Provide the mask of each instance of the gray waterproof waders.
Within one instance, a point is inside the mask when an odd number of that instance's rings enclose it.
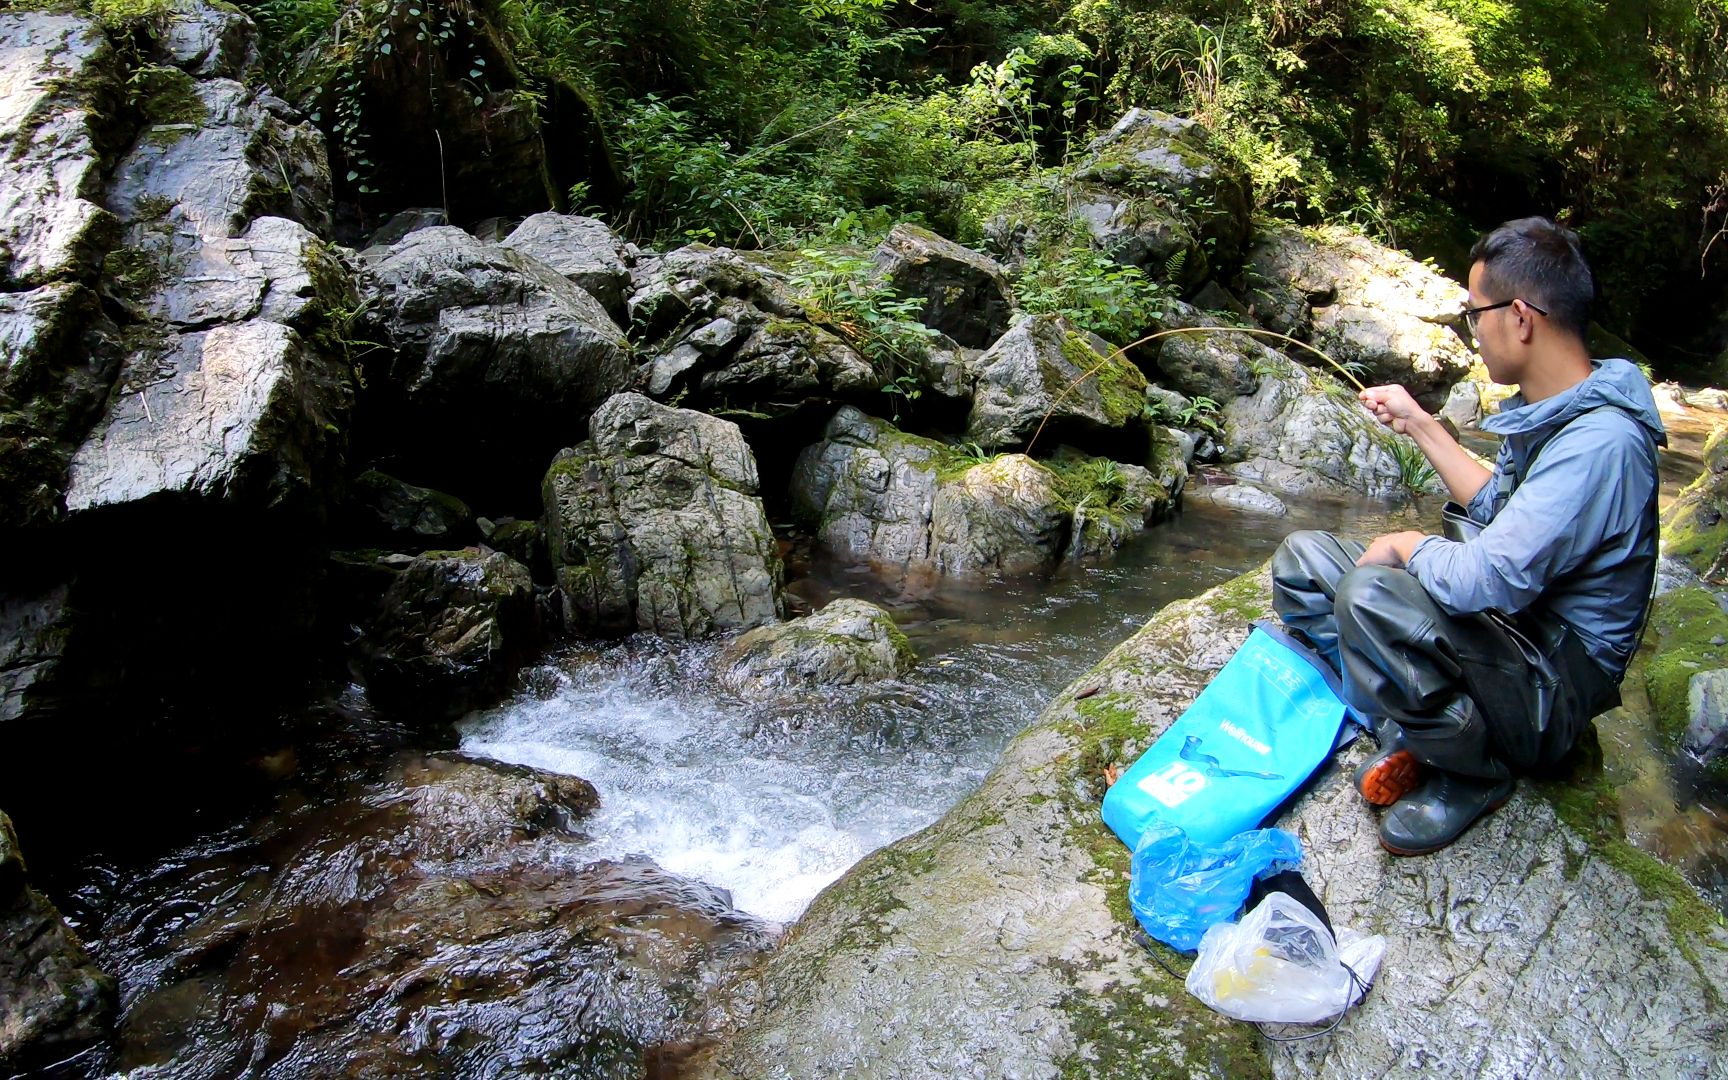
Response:
[[[1512,618],[1491,612],[1454,615],[1444,612],[1406,569],[1354,566],[1365,545],[1318,531],[1301,531],[1286,538],[1273,558],[1273,607],[1286,625],[1302,632],[1341,675],[1345,701],[1364,716],[1391,719],[1402,729],[1408,750],[1422,764],[1457,775],[1492,781],[1553,767],[1569,751],[1587,722],[1620,702],[1617,682],[1589,656],[1582,641],[1560,620],[1528,611]]]

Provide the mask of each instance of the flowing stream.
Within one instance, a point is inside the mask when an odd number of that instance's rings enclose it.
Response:
[[[794,920],[818,891],[868,852],[931,823],[981,781],[1009,739],[1031,722],[1054,694],[1168,602],[1198,593],[1264,561],[1285,533],[1299,527],[1339,528],[1364,535],[1413,522],[1412,510],[1390,517],[1382,504],[1332,503],[1306,506],[1283,518],[1247,515],[1191,499],[1192,508],[1127,545],[1109,565],[1073,568],[1049,584],[1029,582],[974,589],[950,587],[920,596],[895,592],[868,575],[821,568],[792,587],[819,604],[836,595],[858,596],[886,605],[912,640],[922,660],[905,678],[864,689],[746,702],[725,695],[712,677],[717,647],[637,639],[604,649],[580,648],[557,654],[529,675],[528,689],[500,708],[474,715],[461,725],[463,751],[583,777],[599,789],[602,809],[586,825],[594,839],[584,858],[645,854],[669,870],[729,889],[738,907],[773,921]]]

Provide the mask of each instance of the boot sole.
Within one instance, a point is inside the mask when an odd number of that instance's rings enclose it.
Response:
[[[1419,856],[1434,853],[1450,846],[1463,836],[1470,828],[1502,807],[1511,797],[1510,791],[1506,796],[1488,805],[1462,830],[1455,836],[1442,843],[1433,846],[1415,849],[1403,849],[1387,843],[1384,837],[1380,837],[1381,846],[1392,855],[1403,857]]]
[[[1372,805],[1384,807],[1392,805],[1416,789],[1421,783],[1421,766],[1408,750],[1398,750],[1375,763],[1357,778],[1357,789],[1364,799]]]

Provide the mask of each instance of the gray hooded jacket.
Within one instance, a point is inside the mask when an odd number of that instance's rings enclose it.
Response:
[[[1634,364],[1622,359],[1592,361],[1593,374],[1569,390],[1530,405],[1516,394],[1481,429],[1504,437],[1491,477],[1466,508],[1471,518],[1486,525],[1477,538],[1462,543],[1431,536],[1417,545],[1407,567],[1443,610],[1456,614],[1489,610],[1557,617],[1578,634],[1594,660],[1618,680],[1633,651],[1652,590],[1657,554],[1657,448],[1667,441],[1648,382]]]

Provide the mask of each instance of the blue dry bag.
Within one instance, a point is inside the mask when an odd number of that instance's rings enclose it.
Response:
[[[1318,655],[1281,628],[1258,622],[1249,638],[1187,709],[1108,791],[1103,801],[1103,819],[1132,851],[1149,821],[1155,818],[1179,827],[1192,843],[1208,848],[1255,827],[1290,795],[1344,742],[1344,719],[1354,716],[1341,699],[1337,676]]]

